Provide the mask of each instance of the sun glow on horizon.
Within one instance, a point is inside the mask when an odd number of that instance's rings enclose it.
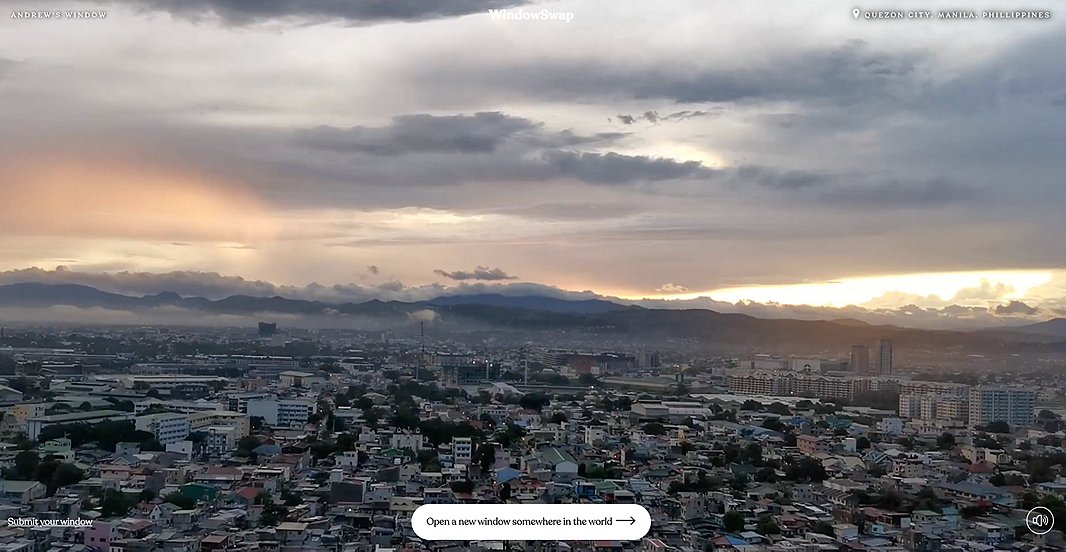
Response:
[[[1000,270],[988,271],[921,273],[848,278],[824,282],[723,288],[700,292],[690,292],[634,297],[629,299],[690,300],[705,298],[728,303],[748,302],[802,305],[837,308],[852,305],[873,308],[899,306],[912,302],[935,303],[982,304],[1023,299],[1031,289],[1047,284],[1053,279],[1053,272],[1048,270]]]

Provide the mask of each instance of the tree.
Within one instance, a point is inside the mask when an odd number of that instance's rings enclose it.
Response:
[[[864,436],[860,436],[856,441],[856,448],[860,451],[869,449],[871,447],[871,443],[868,437]]]
[[[245,456],[260,445],[258,437],[250,435],[241,438],[237,443],[237,451],[238,455]]]
[[[740,410],[749,411],[758,411],[762,409],[762,404],[757,401],[751,400],[753,399],[748,399],[743,402],[740,407]]]
[[[482,474],[490,474],[495,464],[495,446],[491,443],[485,443],[478,449],[477,456],[477,461]]]
[[[499,490],[499,498],[503,501],[507,501],[511,497],[512,491],[509,483],[504,483]]]
[[[463,494],[469,494],[473,492],[475,488],[475,484],[469,480],[463,480],[461,481],[453,481],[450,486],[450,487],[454,493]]]
[[[45,482],[47,486],[50,495],[54,494],[56,490],[69,485],[73,485],[78,483],[84,479],[84,472],[75,465],[67,463],[60,463],[54,471],[49,481]]]
[[[662,423],[654,422],[650,422],[643,425],[642,429],[646,434],[651,435],[662,435],[666,432],[665,428]]]
[[[775,402],[770,404],[767,408],[767,412],[777,414],[781,416],[787,416],[791,415],[791,411],[788,406],[780,402]]]
[[[812,532],[822,534],[833,537],[835,533],[833,525],[827,522],[820,521],[812,524],[809,529],[811,533]]]
[[[1009,434],[1011,430],[1009,425],[1006,421],[1000,420],[992,421],[983,428],[990,433]]]
[[[819,482],[823,481],[828,477],[821,462],[813,458],[804,456],[797,461],[790,462],[785,469],[786,479],[797,481],[808,481]]]
[[[197,505],[195,500],[182,494],[179,492],[172,492],[163,499],[167,502],[175,505],[182,509],[192,509]]]
[[[723,523],[725,531],[729,533],[736,533],[742,531],[745,525],[745,516],[738,511],[732,509],[723,516]]]
[[[135,501],[120,491],[113,489],[108,489],[104,491],[104,495],[100,502],[101,513],[104,518],[111,517],[125,516],[135,504]]]
[[[524,408],[531,410],[540,411],[550,403],[550,399],[546,396],[535,393],[530,393],[522,396],[518,403]]]
[[[943,432],[937,439],[937,445],[940,450],[948,450],[954,448],[956,444],[956,440],[954,435],[948,432]]]
[[[22,451],[15,456],[14,461],[14,470],[16,477],[13,479],[28,480],[34,476],[40,463],[40,457],[35,451]]]
[[[761,426],[766,429],[773,431],[779,432],[783,432],[785,428],[784,424],[780,420],[779,418],[767,418],[762,422]]]
[[[756,527],[756,532],[765,536],[768,535],[776,535],[781,533],[780,528],[772,517],[766,516],[759,520]]]

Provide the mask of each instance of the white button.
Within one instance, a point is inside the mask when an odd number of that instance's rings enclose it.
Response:
[[[650,531],[650,514],[643,506],[632,504],[562,504],[558,505],[538,504],[501,504],[479,505],[453,504],[434,504],[420,506],[412,516],[413,531],[421,538],[427,540],[550,540],[568,541],[591,540],[640,540]]]

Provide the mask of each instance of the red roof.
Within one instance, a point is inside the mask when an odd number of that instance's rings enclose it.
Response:
[[[260,494],[261,490],[254,487],[247,486],[239,489],[234,493],[248,500],[253,500]]]

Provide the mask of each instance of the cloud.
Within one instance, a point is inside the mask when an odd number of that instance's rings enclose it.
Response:
[[[661,115],[656,111],[646,111],[641,115],[621,114],[616,115],[619,121],[626,125],[631,125],[637,122],[637,119],[643,119],[653,124],[657,124],[663,122],[675,122],[695,118],[720,115],[723,111],[719,108],[714,110],[684,110],[671,113],[665,115]]]
[[[296,132],[296,144],[304,149],[322,153],[325,158],[303,155],[292,158],[290,171],[315,174],[321,178],[425,185],[576,180],[590,184],[611,185],[707,178],[715,173],[700,162],[614,152],[584,151],[578,148],[612,146],[627,135],[621,133],[605,132],[583,135],[568,130],[548,131],[543,123],[497,112],[482,112],[471,115],[441,115],[417,114],[395,117],[389,126],[348,128],[320,127]],[[377,158],[407,156],[403,164]]]
[[[322,126],[296,133],[298,142],[307,147],[331,151],[386,156],[395,156],[423,153],[492,153],[509,141],[535,147],[564,147],[613,141],[625,135],[618,133],[603,133],[591,136],[579,136],[570,131],[549,132],[544,129],[544,125],[525,118],[511,116],[498,112],[480,112],[472,115],[437,116],[428,114],[414,114],[394,117],[390,126],[378,127],[355,126],[346,129]]]
[[[1031,306],[1021,301],[1013,300],[1006,305],[997,305],[994,310],[995,314],[1002,316],[1021,315],[1032,316],[1039,313],[1040,309]]]
[[[483,266],[479,266],[471,271],[456,271],[450,272],[440,269],[434,270],[434,273],[442,277],[457,281],[474,280],[490,281],[509,280],[517,279],[517,277],[510,275],[498,268],[491,268]]]
[[[228,24],[241,25],[276,19],[294,19],[306,21],[342,21],[350,23],[366,23],[396,21],[417,21],[453,17],[485,12],[490,9],[509,8],[525,4],[526,0],[127,0],[127,2],[146,9],[168,12],[177,16],[197,20],[213,16]]]
[[[373,275],[378,275],[379,273],[379,267],[375,265],[368,265],[367,268],[367,272]]]
[[[715,171],[696,161],[680,162],[672,159],[625,155],[614,153],[601,154],[566,151],[548,151],[543,156],[545,168],[544,174],[553,174],[559,176],[570,176],[589,183],[606,184],[620,184],[636,182],[651,182],[693,178],[707,178],[713,175]]]
[[[434,322],[439,318],[439,314],[435,311],[430,309],[425,309],[413,312],[408,315],[412,321],[423,322]]]
[[[792,190],[815,187],[835,182],[836,176],[829,174],[821,174],[809,171],[795,170],[780,170],[770,167],[745,165],[736,168],[736,177],[742,180],[750,180],[756,182],[760,185],[768,188]]]
[[[672,283],[666,283],[659,287],[654,291],[664,293],[686,293],[690,291],[687,287],[679,285]]]
[[[604,99],[665,100],[681,104],[737,103],[792,101],[843,106],[882,104],[882,108],[917,104],[925,95],[925,82],[918,69],[930,56],[928,51],[880,49],[860,40],[849,40],[841,43],[795,48],[787,52],[771,51],[750,53],[746,62],[740,65],[723,63],[702,65],[667,63],[654,57],[623,63],[613,62],[610,53],[599,52],[600,56],[579,53],[563,58],[543,56],[539,59],[528,59],[519,64],[509,62],[507,72],[478,58],[471,63],[461,59],[448,63],[428,63],[420,67],[422,80],[481,95],[506,91],[518,97],[557,101]],[[618,115],[623,123],[638,116]]]

